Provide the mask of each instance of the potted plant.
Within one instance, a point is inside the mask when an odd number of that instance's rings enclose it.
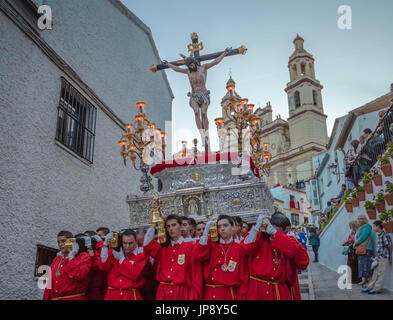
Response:
[[[374,203],[370,201],[366,201],[365,205],[364,206],[366,210],[368,216],[370,220],[375,220],[376,218],[376,211]]]
[[[386,233],[393,233],[393,223],[392,219],[393,217],[393,213],[392,209],[388,211],[386,210],[382,211],[379,215],[379,219],[383,222],[383,226],[385,230]]]
[[[372,180],[373,180],[375,185],[377,186],[381,186],[382,184],[382,176],[380,172],[376,169],[373,169],[372,174]]]
[[[352,206],[355,207],[359,207],[359,200],[356,196],[356,190],[351,193],[352,199]]]
[[[380,212],[381,212],[385,210],[385,200],[382,192],[379,192],[377,195],[376,199],[375,206],[379,213]]]
[[[388,143],[387,145],[387,149],[388,151],[387,150],[388,156],[389,154],[392,158],[393,160],[393,143],[392,141]]]
[[[356,190],[356,195],[360,202],[361,201],[365,201],[365,190],[363,186],[358,186],[354,189]]]
[[[352,200],[350,199],[346,199],[344,202],[345,207],[347,212],[349,213],[353,213],[353,211]]]
[[[386,152],[384,156],[380,158],[381,170],[383,173],[385,177],[392,176],[392,166],[390,163],[389,158],[389,154],[387,153]]]
[[[367,173],[364,173],[362,181],[363,183],[364,188],[366,192],[366,193],[371,194],[373,193],[372,179],[370,177]]]
[[[384,197],[388,204],[389,205],[393,205],[393,183],[389,182],[386,186],[385,188],[385,192]]]

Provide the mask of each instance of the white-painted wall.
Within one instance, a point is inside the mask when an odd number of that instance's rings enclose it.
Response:
[[[141,174],[128,166],[124,167],[117,144],[122,132],[121,128],[98,107],[94,156],[94,164],[88,166],[55,144],[58,105],[63,72],[5,14],[0,10],[0,30],[4,30],[0,44],[0,236],[0,272],[1,276],[0,299],[41,299],[43,291],[38,289],[34,276],[36,245],[40,244],[57,248],[56,236],[59,231],[65,229],[77,233],[104,226],[117,230],[128,226],[130,222],[129,213],[125,200],[127,194],[139,192],[139,179]],[[80,1],[58,1],[54,3],[55,31],[44,36],[50,43],[107,105],[113,109],[125,123],[135,114],[134,101],[143,97],[155,110],[148,109],[148,114],[162,126],[165,119],[171,120],[171,98],[169,89],[162,76],[140,71],[148,69],[148,63],[154,58],[153,49],[146,36],[135,37],[130,45],[130,33],[139,34],[138,27],[115,11],[111,11],[109,1],[91,2],[89,6],[79,6]],[[78,28],[70,28],[77,21],[84,21]],[[101,10],[108,9],[104,17]]]

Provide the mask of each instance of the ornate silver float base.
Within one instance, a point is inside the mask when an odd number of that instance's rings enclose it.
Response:
[[[236,175],[237,164],[227,163],[219,163],[215,164],[207,164],[194,166],[167,168],[160,172],[155,174],[154,177],[161,180],[163,186],[160,195],[163,204],[162,211],[165,216],[172,214],[191,217],[198,221],[204,221],[215,219],[222,214],[235,215],[239,216],[244,220],[251,223],[255,222],[258,214],[262,213],[270,215],[273,213],[273,198],[265,182],[257,178],[246,168],[241,175]],[[149,214],[152,203],[153,192],[149,192],[145,196],[127,195],[127,201],[130,211],[130,228],[148,227]]]

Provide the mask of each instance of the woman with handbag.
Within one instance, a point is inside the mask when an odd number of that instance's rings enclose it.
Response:
[[[373,245],[371,237],[372,237],[372,228],[370,224],[368,224],[368,218],[364,215],[359,215],[357,219],[359,230],[357,238],[354,245],[358,259],[359,277],[363,278],[359,284],[365,287],[369,280],[372,274],[371,263],[371,259],[373,256]]]
[[[358,225],[356,220],[351,220],[349,223],[349,227],[351,231],[349,235],[347,240],[343,243],[344,248],[346,248],[347,262],[347,264],[351,270],[351,283],[359,284],[358,283],[362,281],[359,277],[358,272],[358,258],[356,254],[354,246],[356,234],[357,233]]]

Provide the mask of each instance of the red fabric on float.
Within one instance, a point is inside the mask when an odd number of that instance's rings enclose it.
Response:
[[[153,175],[167,168],[180,167],[194,165],[199,164],[197,165],[204,164],[210,164],[217,163],[221,161],[230,161],[237,162],[238,158],[238,152],[230,152],[232,153],[210,154],[206,154],[202,156],[197,157],[197,161],[195,163],[194,158],[184,158],[169,160],[160,163],[151,168],[150,173]],[[247,156],[250,161],[250,167],[252,171],[256,177],[260,177],[259,172],[254,163],[251,157]]]

